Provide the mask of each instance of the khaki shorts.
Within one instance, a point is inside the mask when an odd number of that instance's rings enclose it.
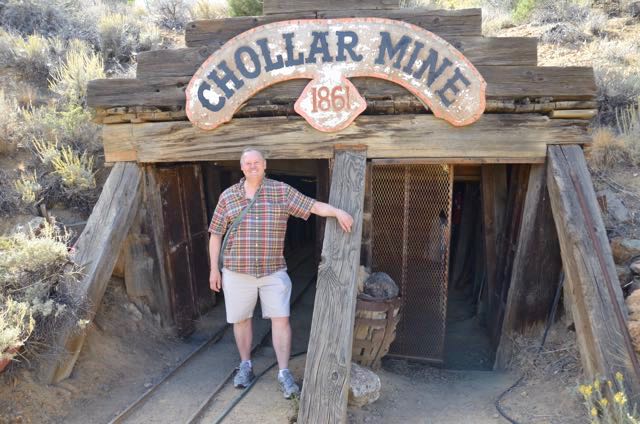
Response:
[[[222,286],[224,294],[227,319],[228,323],[237,323],[252,317],[257,301],[258,295],[260,298],[263,318],[289,317],[290,313],[290,300],[292,283],[285,269],[266,276],[259,278],[246,274],[236,272],[222,268]]]

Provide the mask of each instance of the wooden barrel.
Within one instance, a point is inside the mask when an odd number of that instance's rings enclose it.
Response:
[[[381,358],[386,355],[395,337],[396,326],[400,319],[400,311],[401,299],[398,297],[386,300],[373,300],[365,299],[359,296],[357,300],[352,353],[352,361],[375,370],[380,368]]]

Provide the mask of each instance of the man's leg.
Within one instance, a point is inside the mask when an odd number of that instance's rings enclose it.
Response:
[[[288,363],[291,351],[291,340],[292,336],[289,317],[277,317],[271,318],[272,326],[272,335],[273,345],[280,370],[288,368]]]
[[[251,347],[253,334],[252,333],[252,319],[250,318],[243,321],[233,324],[233,327],[236,344],[242,361],[247,361],[251,359]]]

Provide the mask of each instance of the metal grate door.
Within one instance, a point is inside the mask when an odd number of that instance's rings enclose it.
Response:
[[[372,162],[372,265],[373,271],[385,271],[399,284],[402,301],[402,318],[397,328],[396,338],[390,349],[392,355],[439,363],[443,362],[447,293],[449,246],[450,239],[453,174],[450,165],[432,164],[387,164]]]

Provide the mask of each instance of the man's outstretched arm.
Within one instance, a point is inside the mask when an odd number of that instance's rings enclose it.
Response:
[[[337,220],[341,228],[346,232],[350,232],[353,224],[353,219],[350,214],[338,208],[334,207],[329,204],[317,201],[316,201],[311,209],[311,213],[324,217],[335,217]]]

